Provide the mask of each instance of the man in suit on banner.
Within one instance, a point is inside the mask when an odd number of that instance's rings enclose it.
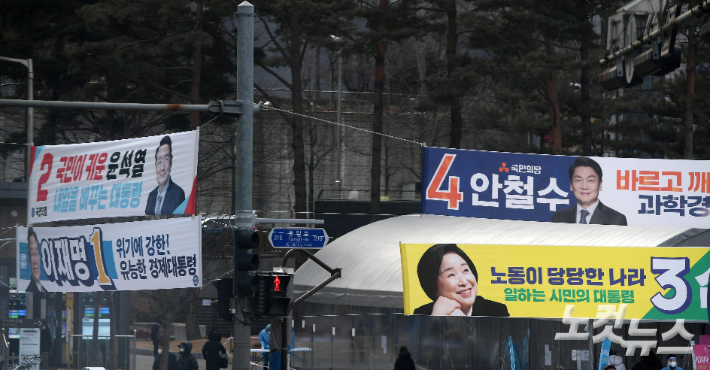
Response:
[[[41,274],[41,261],[40,257],[38,236],[31,226],[28,230],[28,235],[27,239],[28,243],[29,254],[31,273],[30,283],[25,290],[27,292],[48,292],[42,285],[40,280]]]
[[[598,199],[599,191],[602,190],[602,170],[599,164],[591,158],[585,157],[578,157],[570,167],[569,171],[570,187],[577,200],[577,204],[554,213],[552,222],[565,223],[597,224],[610,225],[618,225],[627,226],[627,221],[624,215],[605,205]]]
[[[172,142],[169,136],[165,136],[161,140],[155,154],[156,178],[158,185],[149,195],[145,211],[145,215],[151,215],[172,214],[177,207],[185,200],[185,194],[182,188],[172,181],[170,176],[172,164]]]

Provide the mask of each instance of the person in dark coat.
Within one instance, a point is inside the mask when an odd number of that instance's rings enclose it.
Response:
[[[206,370],[216,370],[220,369],[220,360],[221,354],[226,354],[226,350],[221,342],[221,335],[219,331],[215,329],[211,331],[208,337],[209,341],[205,343],[202,349],[202,355],[205,360],[206,364]]]
[[[167,370],[178,370],[177,363],[177,356],[173,353],[168,353],[168,365]],[[158,353],[155,356],[154,363],[151,370],[160,370],[160,366],[162,354],[162,349],[163,347],[162,342],[159,345]]]
[[[394,366],[394,370],[416,370],[415,365],[410,353],[408,351],[406,346],[401,346],[399,354]]]
[[[179,343],[178,349],[179,347],[178,366],[178,370],[198,370],[199,368],[197,360],[191,352],[193,346],[191,342],[186,342]]]
[[[161,326],[157,323],[156,323],[152,326],[151,331],[151,340],[153,344],[154,350],[154,356],[158,354],[158,350],[160,341],[161,339],[159,334],[160,332]]]
[[[485,299],[478,294],[478,274],[475,266],[469,257],[456,244],[438,244],[429,248],[418,262],[417,271],[420,284],[423,290],[433,302],[426,304],[415,309],[414,314],[449,316],[487,316],[506,317],[510,316],[506,305],[501,303]]]

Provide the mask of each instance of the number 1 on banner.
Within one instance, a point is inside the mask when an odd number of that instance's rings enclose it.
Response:
[[[456,156],[455,154],[445,154],[427,188],[426,195],[426,199],[448,201],[448,209],[459,210],[459,204],[463,199],[463,193],[459,191],[459,177],[453,176],[449,176],[448,189],[440,189],[449,170]]]

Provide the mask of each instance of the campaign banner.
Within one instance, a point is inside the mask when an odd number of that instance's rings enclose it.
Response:
[[[710,370],[710,359],[708,353],[708,346],[705,344],[701,344],[697,345],[693,345],[693,351],[695,363],[695,370]]]
[[[400,244],[403,273],[404,314],[494,316],[536,318],[563,318],[568,305],[573,305],[574,317],[595,318],[604,305],[613,306],[617,312],[624,311],[624,319],[672,320],[681,319],[707,321],[707,290],[710,271],[710,248],[652,247],[592,247],[512,245]]]
[[[196,183],[199,131],[113,141],[66,145],[32,146],[31,151],[31,166],[28,203],[28,224],[63,220],[165,214],[195,214]]]
[[[192,218],[188,217],[135,222],[64,227],[17,227],[17,290],[29,292],[71,292],[145,290],[202,287],[201,238],[201,216]]]
[[[710,212],[710,161],[561,156],[462,150],[441,148],[424,148],[422,213],[442,215],[499,219],[616,225],[686,227],[706,228]]]

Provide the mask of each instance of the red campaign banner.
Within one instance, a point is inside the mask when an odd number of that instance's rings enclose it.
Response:
[[[196,182],[199,130],[187,132],[113,141],[65,145],[32,146],[31,151],[30,178],[28,200],[28,224],[63,220],[167,214],[195,214]]]
[[[694,345],[693,348],[695,360],[695,370],[710,370],[710,366],[708,352],[708,346],[705,344],[700,344],[698,345]]]

